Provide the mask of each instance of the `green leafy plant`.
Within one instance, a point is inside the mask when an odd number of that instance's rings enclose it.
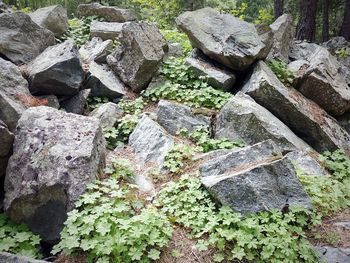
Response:
[[[106,140],[107,144],[107,148],[111,150],[113,150],[117,147],[123,143],[120,141],[119,132],[117,128],[113,127],[106,127],[104,128],[103,129],[103,133],[104,137]]]
[[[117,159],[112,159],[111,164],[111,165],[105,168],[105,173],[111,177],[117,179],[128,179],[133,177],[135,175],[134,174],[131,163],[130,162],[128,159],[124,159],[121,158]]]
[[[190,42],[186,34],[182,33],[175,29],[166,29],[162,30],[161,31],[164,37],[168,42],[175,43],[180,43],[182,47],[184,55],[186,56],[188,53],[192,51],[192,47]]]
[[[349,52],[348,48],[344,47],[342,48],[340,48],[335,51],[335,54],[340,58],[345,59],[349,57]]]
[[[276,75],[284,84],[291,84],[293,83],[293,79],[294,77],[292,72],[287,68],[287,64],[279,60],[275,59],[270,59],[267,64],[270,68]]]
[[[187,163],[187,162],[191,161],[194,152],[193,148],[187,145],[183,144],[177,144],[169,150],[165,157],[164,166],[166,168],[172,173],[177,174],[181,172],[184,167]]]
[[[158,259],[160,255],[159,249],[166,246],[172,235],[172,228],[166,216],[154,207],[143,204],[130,190],[120,187],[116,179],[112,178],[105,181],[98,181],[88,186],[88,191],[82,195],[76,204],[76,208],[68,214],[68,218],[65,223],[65,227],[61,234],[61,242],[53,248],[52,254],[56,254],[63,250],[68,255],[83,251],[87,254],[87,262],[91,263],[94,262],[100,263],[104,262],[123,263],[136,262],[147,262]]]
[[[109,99],[105,97],[89,97],[87,100],[87,102],[88,110],[91,111],[97,108],[102,105],[102,104],[110,102],[109,101]]]
[[[255,24],[264,24],[269,25],[274,22],[273,8],[260,8],[258,12],[258,16],[254,21]]]
[[[118,104],[118,105],[123,112],[127,114],[141,114],[146,104],[142,97],[140,97],[133,100],[128,100],[122,99]]]
[[[27,256],[33,258],[41,258],[41,254],[39,253],[40,237],[32,233],[27,226],[22,224],[18,225],[14,223],[4,214],[0,214],[0,251],[12,253]]]
[[[322,154],[320,158],[321,162],[323,162],[325,166],[331,173],[335,179],[342,182],[343,181],[349,181],[350,179],[350,160],[347,156],[344,151],[340,150],[336,150],[338,151],[332,152],[328,151]]]

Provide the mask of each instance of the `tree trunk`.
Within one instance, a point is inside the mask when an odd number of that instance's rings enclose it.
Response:
[[[318,0],[300,0],[299,4],[300,6],[300,19],[298,23],[298,27],[296,35],[296,38],[300,40],[306,40],[311,42],[315,41],[316,25],[316,20],[317,8]]]
[[[322,4],[323,6],[323,21],[322,38],[323,42],[325,42],[329,40],[329,0],[323,0]]]
[[[350,0],[346,0],[345,10],[344,15],[344,17],[341,29],[340,35],[344,37],[347,41],[350,41]]]
[[[283,15],[284,11],[284,0],[275,0],[274,3],[274,13],[275,19],[276,19],[282,15]]]

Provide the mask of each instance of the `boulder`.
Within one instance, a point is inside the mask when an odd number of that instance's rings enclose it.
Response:
[[[57,96],[53,95],[45,95],[41,96],[38,96],[39,99],[43,100],[47,100],[47,105],[44,106],[46,106],[53,107],[51,108],[59,109],[60,107],[59,98],[58,100]]]
[[[206,8],[195,11],[185,12],[176,19],[177,26],[187,34],[193,47],[201,50],[206,55],[212,59],[234,70],[242,71],[246,69],[257,60],[265,58],[269,51],[265,50],[265,45],[260,38],[254,25],[246,22],[229,14],[221,14],[217,11],[211,8]]]
[[[91,61],[89,69],[89,75],[85,84],[87,88],[91,89],[91,96],[106,97],[113,99],[123,97],[126,93],[126,87],[124,83],[116,76],[113,71],[111,71],[107,65],[100,65]]]
[[[0,252],[0,263],[47,263],[50,261],[36,260],[28,257],[17,255],[16,255],[4,252]]]
[[[131,87],[133,91],[138,92],[146,88],[149,83],[158,70],[162,62],[162,60],[165,54],[164,50],[167,45],[163,37],[158,28],[154,25],[143,22],[138,23],[136,22],[131,22],[123,26],[122,35],[120,39],[120,43],[115,52],[107,57],[107,61],[109,65],[121,79],[124,83]]]
[[[11,13],[11,8],[4,3],[2,3],[4,2],[0,0],[0,14],[3,13]]]
[[[319,152],[330,150],[343,149],[350,153],[350,135],[330,116],[316,104],[303,96],[303,95],[293,88],[285,86],[281,83],[277,77],[264,62],[261,61],[256,64],[252,75],[241,91],[249,95],[258,103],[267,109],[289,127],[302,139]]]
[[[294,30],[293,19],[291,15],[287,14],[284,14],[278,18],[275,22],[270,25],[273,33],[273,45],[271,50],[268,56],[268,60],[273,58],[278,59],[286,63],[290,62],[289,61],[289,57],[290,45],[293,41],[294,37]]]
[[[31,99],[31,95],[28,88],[28,83],[22,76],[19,68],[12,63],[1,58],[0,59],[0,118],[8,127],[12,132],[16,128],[17,122],[21,115],[24,110],[29,106],[27,101]]]
[[[207,83],[215,88],[227,91],[231,91],[233,88],[236,81],[236,77],[234,73],[227,68],[211,60],[207,57],[198,49],[194,49],[192,52],[190,57],[186,59],[186,63],[196,76],[200,77],[204,77]]]
[[[80,15],[85,17],[90,16],[95,16],[102,17],[105,21],[112,22],[124,22],[136,20],[136,16],[134,12],[132,10],[126,9],[122,9],[117,7],[111,6],[104,6],[98,3],[93,3],[89,4],[80,4],[78,7],[78,11]]]
[[[4,56],[16,64],[22,64],[30,62],[49,46],[55,44],[55,38],[53,32],[41,27],[31,20],[29,16],[20,12],[15,13],[4,13],[0,14],[0,54]]]
[[[90,36],[91,38],[95,37],[99,37],[103,40],[113,40],[117,39],[121,35],[122,29],[125,23],[109,22],[107,22],[93,21],[90,26]]]
[[[237,140],[242,140],[249,145],[270,139],[276,143],[283,152],[287,152],[298,149],[301,150],[308,151],[312,148],[297,136],[282,122],[266,109],[255,102],[252,98],[245,94],[239,92],[236,96],[232,97],[221,110],[217,118],[215,137],[220,138],[226,138],[234,141]]]
[[[294,151],[287,154],[286,155],[286,156],[293,164],[297,171],[298,171],[304,175],[313,176],[326,176],[329,174],[317,160],[307,153],[299,151]]]
[[[156,111],[157,117],[157,122],[162,125],[164,129],[172,135],[176,135],[178,131],[184,128],[190,133],[194,132],[198,128],[202,127],[209,131],[211,118],[207,116],[200,114],[194,114],[190,107],[180,104],[167,101],[161,100],[158,105],[157,112]]]
[[[350,134],[350,112],[347,113],[341,116],[337,117],[337,120],[340,125]]]
[[[0,153],[0,178],[5,175],[7,164],[7,162],[12,150],[12,146],[14,138],[13,132],[9,131],[9,130],[5,123],[0,120],[0,146],[1,144]]]
[[[315,248],[319,255],[321,261],[325,263],[346,263],[350,262],[350,249],[348,248],[336,248],[330,247],[324,246],[326,247],[317,247]]]
[[[168,52],[166,54],[166,58],[171,57],[182,57],[184,52],[183,51],[183,47],[181,43],[168,43]]]
[[[88,63],[92,61],[98,62],[100,63],[104,63],[106,62],[106,58],[111,52],[113,48],[113,42],[112,40],[108,40],[104,41],[100,38],[93,37],[89,42],[88,42],[79,49],[79,52],[81,57],[83,61]]]
[[[298,40],[293,42],[290,48],[289,57],[292,61],[297,60],[303,59],[305,60],[313,54],[319,47],[320,46],[314,43],[310,43]]]
[[[147,116],[143,115],[133,132],[129,138],[129,145],[133,148],[135,153],[137,157],[141,163],[154,163],[158,165],[162,165],[166,154],[173,147],[174,143],[174,139],[157,123]]]
[[[113,127],[115,126],[118,120],[122,118],[124,113],[123,112],[119,107],[117,104],[110,102],[101,105],[90,113],[89,116],[94,117],[100,120],[100,123],[102,128]]]
[[[69,113],[82,114],[84,113],[85,107],[87,104],[88,97],[90,96],[91,92],[91,90],[89,89],[86,89],[82,90],[76,95],[60,102],[60,105],[62,109]]]
[[[30,87],[30,91],[34,94],[53,95],[51,94],[58,95],[69,96],[77,94],[84,77],[84,74],[77,47],[73,40],[68,40],[60,44],[48,48],[33,61],[28,66],[29,79]]]
[[[13,153],[10,159],[5,179],[5,196],[4,205],[5,211],[14,222],[27,224],[35,234],[39,234],[44,242],[54,242],[58,240],[64,223],[67,218],[67,212],[74,208],[74,203],[85,190],[87,184],[95,180],[100,170],[104,165],[105,143],[101,128],[97,119],[78,115],[65,113],[49,107],[31,108],[24,112],[18,123],[18,127],[16,131]]]
[[[261,149],[257,151],[256,146],[251,146],[250,149],[242,149],[243,154],[235,153],[234,157],[238,156],[239,160],[243,160],[241,167],[239,161],[237,166],[231,165],[227,166],[228,170],[223,167],[231,158],[219,157],[215,166],[213,172],[201,178],[203,184],[217,201],[223,205],[227,205],[235,211],[245,214],[255,213],[275,209],[282,210],[285,206],[289,206],[297,205],[306,208],[311,208],[311,201],[303,188],[296,175],[292,163],[286,158],[278,159],[278,155],[270,158],[269,150],[265,156],[265,161],[263,156],[255,156],[261,153]],[[245,155],[253,156],[250,164]],[[251,149],[252,153],[249,153]]]
[[[68,31],[69,27],[68,21],[67,10],[60,5],[53,5],[55,6],[50,6],[38,9],[35,11],[29,14],[30,18],[36,23],[40,26],[49,30],[54,33],[55,36],[58,37],[62,36],[64,33]]]

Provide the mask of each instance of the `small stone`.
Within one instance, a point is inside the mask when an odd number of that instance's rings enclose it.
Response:
[[[89,116],[94,117],[99,119],[102,128],[110,127],[114,127],[116,124],[118,120],[122,118],[124,113],[123,112],[119,107],[117,104],[109,102],[101,105],[90,113]]]
[[[94,37],[88,42],[79,49],[80,56],[81,56],[83,61],[87,63],[93,61],[101,63],[105,63],[106,62],[106,58],[111,52],[113,48],[113,42],[112,40],[108,40],[104,41],[100,38],[98,38]]]
[[[62,109],[69,113],[73,113],[82,115],[84,113],[85,107],[87,104],[87,100],[91,93],[91,90],[89,89],[86,89],[82,90],[76,95],[61,102],[60,105]]]

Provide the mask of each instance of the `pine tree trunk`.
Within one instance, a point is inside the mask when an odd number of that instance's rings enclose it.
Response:
[[[323,6],[323,23],[322,38],[323,42],[325,42],[329,40],[329,0],[323,0],[322,4]]]
[[[344,37],[347,41],[350,41],[350,0],[346,0],[345,10],[344,15],[344,17],[341,29],[340,35]]]
[[[300,18],[296,35],[296,38],[300,40],[306,40],[311,42],[315,41],[316,25],[316,20],[317,8],[318,0],[300,0]]]
[[[276,19],[282,15],[283,15],[284,11],[284,0],[275,0],[274,3],[274,13],[275,19]]]

